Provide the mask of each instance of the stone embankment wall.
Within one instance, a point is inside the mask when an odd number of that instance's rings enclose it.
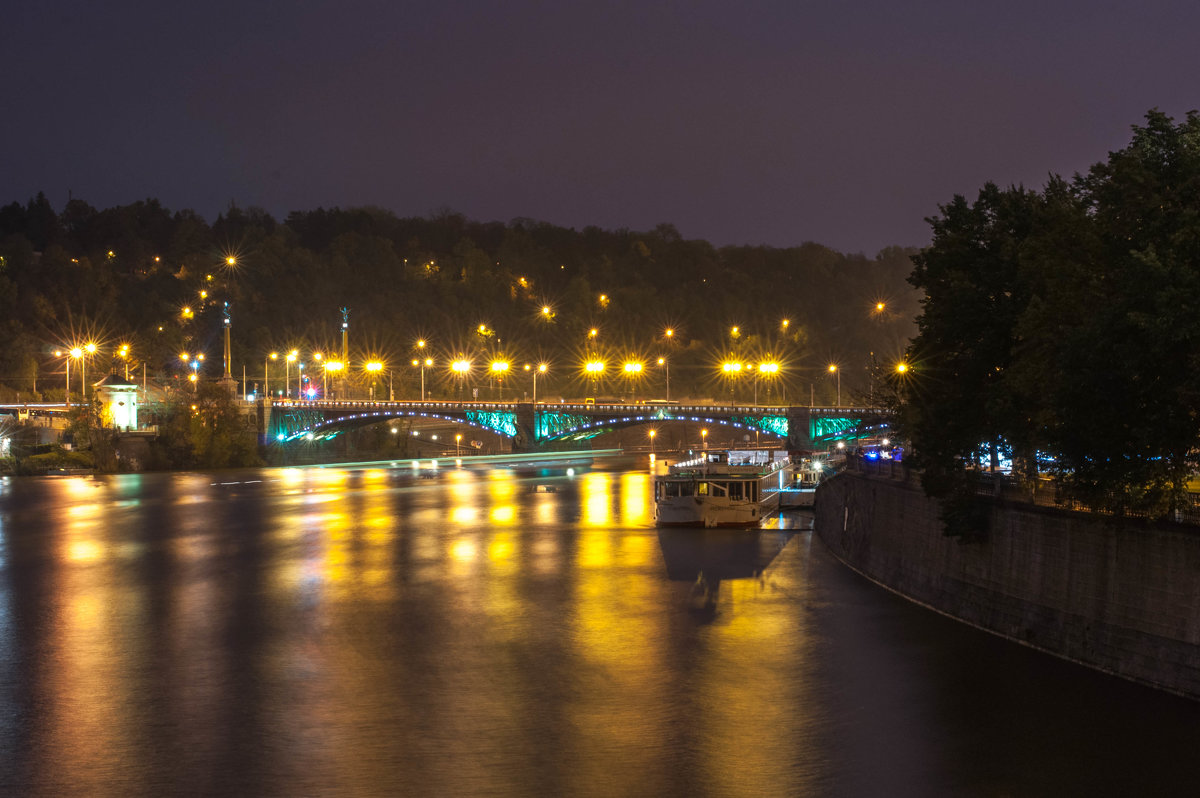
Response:
[[[1200,530],[1134,525],[1117,526],[1109,519],[1015,503],[997,502],[991,514],[989,533],[982,542],[965,542],[943,535],[936,502],[925,497],[916,481],[847,472],[825,481],[817,491],[816,532],[840,559],[873,580],[913,600],[978,627],[1062,657],[1136,681],[1200,699]]]

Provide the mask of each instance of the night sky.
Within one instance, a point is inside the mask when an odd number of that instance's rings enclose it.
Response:
[[[71,194],[101,208],[153,197],[171,209],[193,208],[210,220],[231,203],[265,208],[280,219],[291,210],[376,205],[408,217],[449,208],[484,221],[529,217],[567,226],[648,229],[666,221],[685,236],[725,244],[792,245],[811,240],[845,251],[873,254],[882,246],[925,244],[928,217],[956,193],[973,195],[984,181],[1042,187],[1049,173],[1073,174],[1123,146],[1151,107],[1178,118],[1200,105],[1200,3],[1189,2],[670,2],[478,2],[114,3],[41,1],[10,4],[0,28],[4,73],[0,202],[25,201],[42,190],[59,210]]]

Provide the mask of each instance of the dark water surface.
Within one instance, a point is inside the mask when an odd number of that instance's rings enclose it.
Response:
[[[691,796],[1194,795],[1200,792],[1200,706],[1079,668],[998,640],[910,605],[845,570],[806,528],[743,533],[691,529],[661,535],[652,525],[649,476],[641,471],[522,472],[503,468],[416,470],[405,468],[306,468],[195,474],[0,480],[0,794],[27,796],[329,796],[384,795]]]

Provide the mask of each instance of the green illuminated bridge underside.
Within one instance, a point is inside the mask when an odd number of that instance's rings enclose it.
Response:
[[[268,440],[280,443],[333,437],[345,430],[401,418],[440,420],[486,429],[513,440],[513,450],[528,450],[566,443],[581,442],[624,427],[679,422],[755,430],[786,439],[789,448],[803,449],[843,440],[852,440],[876,435],[887,426],[888,412],[879,408],[839,408],[709,405],[555,404],[448,402],[381,402],[293,401],[259,405],[261,429]]]

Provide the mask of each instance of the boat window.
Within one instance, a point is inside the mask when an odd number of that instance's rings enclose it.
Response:
[[[728,492],[729,498],[739,500],[743,498],[743,483],[739,482],[730,482]]]
[[[752,483],[747,483],[747,499],[752,502],[758,502],[758,490],[759,486],[757,482]]]
[[[709,483],[705,482],[699,482],[697,486],[697,495],[708,495]]]

